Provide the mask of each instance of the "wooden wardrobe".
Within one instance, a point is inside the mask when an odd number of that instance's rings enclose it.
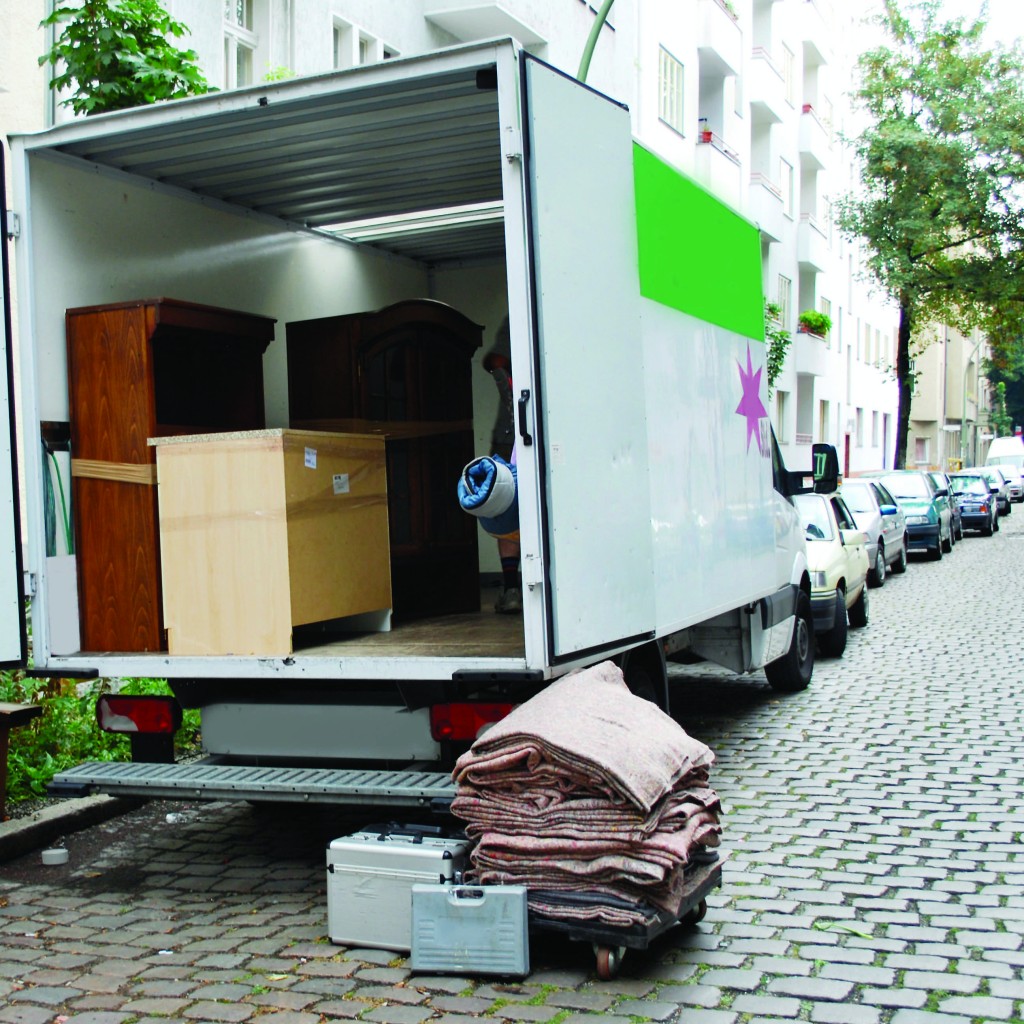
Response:
[[[461,470],[474,456],[472,393],[472,355],[482,342],[482,328],[443,302],[409,299],[377,311],[294,322],[286,325],[290,425],[294,428],[381,433],[386,441],[388,502],[392,572],[393,613],[396,619],[479,610],[480,600],[476,520],[461,510],[456,495]]]

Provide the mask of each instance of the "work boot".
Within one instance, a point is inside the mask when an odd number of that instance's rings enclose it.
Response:
[[[495,606],[495,612],[502,614],[513,614],[522,612],[523,607],[521,589],[514,587],[509,587],[503,589],[496,601]]]

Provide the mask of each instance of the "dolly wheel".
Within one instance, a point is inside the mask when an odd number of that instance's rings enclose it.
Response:
[[[594,946],[596,962],[596,975],[601,980],[611,980],[617,975],[625,955],[625,947]]]
[[[701,922],[705,917],[708,909],[706,900],[702,899],[688,917],[688,923],[695,925]]]

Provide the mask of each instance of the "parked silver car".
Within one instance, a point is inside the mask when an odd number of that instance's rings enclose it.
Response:
[[[886,568],[891,567],[894,573],[905,573],[908,560],[908,542],[904,512],[880,480],[851,478],[843,482],[840,492],[856,523],[857,529],[866,535],[869,561],[868,586],[879,587],[885,583]]]

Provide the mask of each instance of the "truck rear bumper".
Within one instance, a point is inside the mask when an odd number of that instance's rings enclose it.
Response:
[[[445,809],[455,795],[455,786],[449,773],[427,771],[236,766],[212,763],[168,764],[89,762],[57,774],[50,786],[51,795],[83,795],[91,793],[170,799],[239,800],[412,807]]]

